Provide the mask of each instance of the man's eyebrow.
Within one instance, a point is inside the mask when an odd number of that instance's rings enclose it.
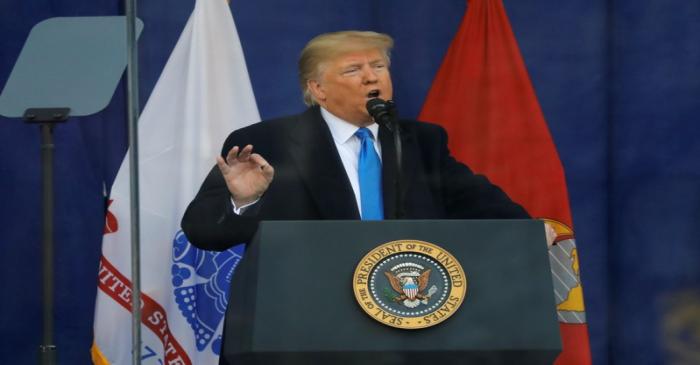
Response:
[[[361,67],[363,63],[364,62],[358,61],[353,61],[343,65],[342,66],[343,69],[355,67]]]
[[[341,69],[345,70],[346,69],[352,68],[359,67],[361,68],[364,63],[365,65],[365,60],[352,60],[345,64],[341,65]],[[372,66],[382,63],[386,63],[386,59],[380,57],[379,58],[372,60],[371,60],[367,63]]]

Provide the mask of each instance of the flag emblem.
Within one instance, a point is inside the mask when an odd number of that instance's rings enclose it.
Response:
[[[213,353],[219,355],[221,344],[221,335],[214,336],[225,315],[231,278],[235,269],[242,258],[245,245],[239,245],[222,252],[216,252],[201,250],[191,245],[182,231],[178,231],[173,241],[173,262],[171,270],[174,297],[180,313],[188,323],[195,336],[197,351],[205,351],[208,345]]]

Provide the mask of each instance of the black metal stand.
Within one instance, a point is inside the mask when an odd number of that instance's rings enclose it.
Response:
[[[396,161],[397,168],[396,191],[396,219],[405,219],[406,217],[404,210],[404,206],[403,201],[404,195],[402,190],[403,186],[401,183],[401,179],[403,178],[402,167],[402,145],[400,132],[400,128],[398,120],[395,125],[394,137],[394,141],[396,149],[397,163]]]
[[[53,265],[53,230],[54,195],[53,188],[53,151],[55,147],[53,141],[53,127],[55,123],[66,122],[70,108],[34,108],[25,110],[24,119],[26,123],[40,123],[41,137],[42,192],[42,230],[43,302],[43,328],[42,343],[39,347],[39,360],[41,365],[56,365],[57,349],[54,344],[53,313],[54,302]]]
[[[403,203],[404,195],[402,189],[403,185],[401,183],[403,177],[402,158],[402,151],[401,128],[398,116],[396,105],[392,100],[388,100],[387,103],[390,119],[390,123],[388,123],[389,128],[392,132],[394,138],[394,142],[396,153],[396,166],[397,172],[395,186],[396,194],[395,205],[396,203],[395,209],[396,219],[405,219],[404,205]]]

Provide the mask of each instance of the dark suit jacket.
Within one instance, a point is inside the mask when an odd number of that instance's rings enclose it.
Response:
[[[211,250],[224,250],[235,244],[250,241],[260,220],[356,219],[360,218],[354,194],[328,128],[317,107],[312,107],[302,114],[258,123],[235,131],[229,135],[222,149],[222,157],[235,145],[242,146],[252,143],[255,152],[261,154],[275,169],[274,179],[260,201],[240,216],[233,213],[229,193],[221,173],[216,166],[210,172],[197,195],[188,207],[182,222],[182,227],[191,243],[198,247]],[[403,172],[401,181],[404,198],[405,217],[411,219],[476,219],[529,218],[528,214],[522,207],[510,200],[502,190],[451,157],[447,148],[447,135],[441,127],[427,123],[402,120],[401,124],[403,153]],[[382,147],[382,174],[385,218],[395,217],[396,183],[396,158],[392,133],[384,127],[380,127],[379,136]]]

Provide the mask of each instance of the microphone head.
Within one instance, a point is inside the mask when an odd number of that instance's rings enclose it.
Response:
[[[384,100],[380,98],[372,98],[367,101],[366,106],[367,110],[372,114],[372,111],[377,109],[386,108],[386,106],[387,102]]]
[[[388,102],[382,99],[378,98],[373,98],[367,101],[366,106],[369,115],[373,117],[376,123],[390,127],[391,124],[392,116],[392,111],[394,107],[393,101]]]

